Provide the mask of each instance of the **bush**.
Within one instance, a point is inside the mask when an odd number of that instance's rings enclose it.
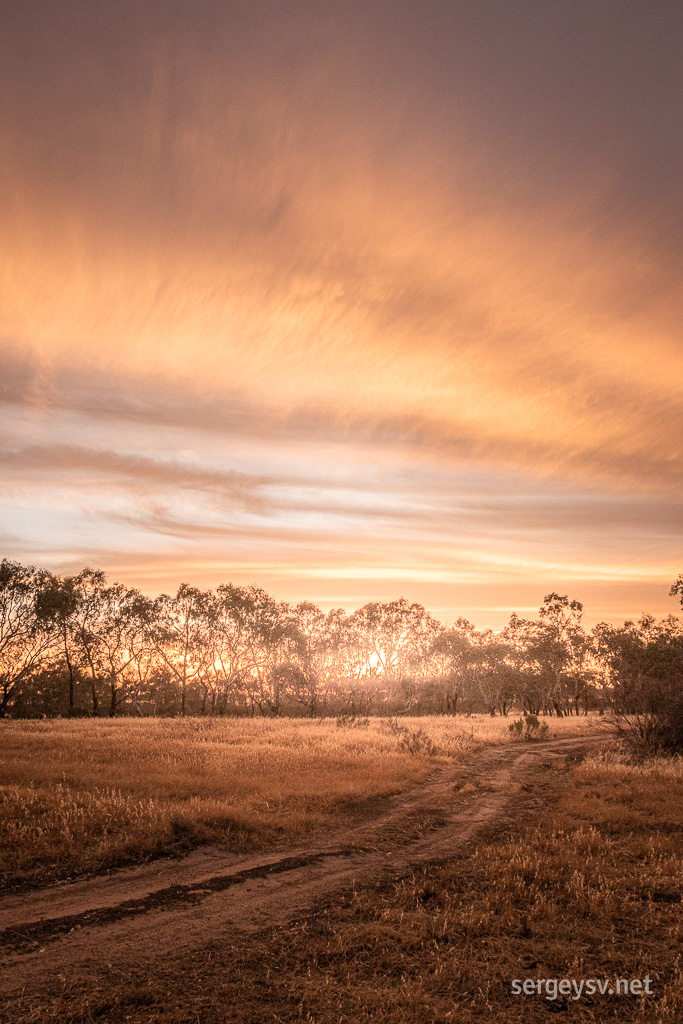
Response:
[[[646,677],[633,686],[629,687],[627,692],[617,692],[614,707],[609,718],[637,758],[646,758],[662,754],[675,754],[683,752],[683,682],[680,678],[656,679]]]
[[[547,722],[539,722],[538,717],[534,714],[529,714],[525,713],[524,719],[518,719],[509,724],[509,730],[513,739],[523,739],[527,741],[534,739],[547,739],[549,732],[549,728]]]
[[[393,735],[397,738],[399,747],[414,756],[435,756],[439,754],[439,749],[428,734],[422,729],[412,730],[400,724],[397,719],[387,719],[386,725]]]
[[[336,717],[336,728],[359,728],[364,729],[369,727],[369,717],[360,717],[353,714],[341,713]]]

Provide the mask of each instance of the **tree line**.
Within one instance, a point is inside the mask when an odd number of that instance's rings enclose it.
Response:
[[[348,615],[342,608],[325,613],[309,601],[294,605],[278,600],[259,587],[224,584],[213,591],[182,584],[174,595],[145,596],[137,589],[109,582],[103,571],[86,568],[76,575],[63,576],[5,559],[0,562],[0,717],[155,715],[310,716],[485,713],[506,716],[511,710],[559,716],[611,708],[634,713],[656,692],[664,703],[683,690],[683,623],[673,615],[659,620],[647,615],[617,627],[602,622],[589,633],[582,626],[583,604],[555,592],[546,596],[535,620],[512,615],[503,631],[479,630],[463,617],[446,627],[421,605],[402,598],[389,602],[370,602]],[[683,575],[670,590],[683,599]]]

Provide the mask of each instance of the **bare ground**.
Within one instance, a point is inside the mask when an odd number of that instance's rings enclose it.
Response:
[[[100,977],[114,964],[117,971],[172,954],[194,952],[224,936],[285,924],[310,912],[317,901],[335,891],[399,874],[417,866],[449,859],[474,841],[496,833],[542,805],[545,779],[564,770],[599,741],[572,736],[541,743],[479,749],[470,760],[439,771],[430,781],[398,796],[373,804],[363,822],[342,832],[316,834],[305,846],[277,848],[257,855],[243,856],[203,848],[180,860],[164,860],[86,880],[61,884],[0,900],[0,992],[9,997],[28,990],[35,994],[77,978]]]

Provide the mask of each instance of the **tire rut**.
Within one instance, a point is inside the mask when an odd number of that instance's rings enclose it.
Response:
[[[250,931],[286,923],[311,911],[316,901],[334,891],[352,885],[364,885],[388,874],[401,874],[416,866],[457,856],[469,843],[505,826],[544,802],[533,790],[548,770],[560,771],[600,741],[579,736],[522,746],[480,748],[468,761],[450,766],[423,785],[391,799],[384,813],[376,819],[329,835],[312,845],[247,857],[200,852],[174,864],[167,862],[116,872],[104,879],[75,882],[0,901],[0,988],[7,994],[48,984],[57,974],[65,979],[91,971],[103,971],[114,961],[118,967],[163,955],[165,950],[197,949],[233,930]]]

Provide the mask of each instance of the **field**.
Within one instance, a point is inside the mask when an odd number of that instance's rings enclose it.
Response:
[[[43,897],[38,889],[33,929],[4,930],[7,997],[0,1011],[2,1024],[120,1024],[288,1024],[305,1020],[317,1024],[540,1024],[556,1011],[575,1021],[675,1024],[683,1018],[683,977],[679,955],[683,924],[683,759],[661,759],[636,766],[610,741],[571,739],[569,722],[560,726],[566,734],[545,744],[497,745],[489,722],[477,722],[467,757],[463,740],[446,768],[444,754],[395,759],[394,740],[373,724],[362,734],[302,723],[297,742],[317,743],[332,764],[356,767],[355,785],[364,793],[361,773],[370,749],[377,749],[386,775],[384,785],[403,785],[429,771],[438,781],[421,782],[420,792],[452,796],[453,815],[425,830],[423,822],[393,872],[364,877],[360,856],[342,888],[337,875],[323,888],[315,854],[277,876],[217,878],[168,890],[163,905],[128,900],[116,911],[56,919],[52,931],[37,917]],[[514,995],[512,979],[649,979],[651,994],[566,996]],[[255,723],[263,741],[287,749],[300,723]],[[259,898],[271,907],[264,920],[249,921]],[[447,858],[433,856],[444,832],[451,846]],[[13,901],[30,917],[31,893]],[[488,745],[476,747],[477,728],[488,729]],[[278,921],[278,898],[291,894]],[[297,905],[297,884],[311,899]],[[385,836],[385,851],[402,849]],[[382,832],[366,832],[378,847]],[[345,811],[315,820],[330,823]],[[403,763],[408,775],[391,775]]]
[[[443,866],[427,868],[378,889],[365,889],[338,901],[312,921],[302,922],[288,940],[242,950],[236,973],[250,978],[251,1006],[242,995],[242,1021],[295,1021],[297,1005],[303,1018],[325,1024],[344,1020],[388,1024],[472,1024],[482,1020],[504,1024],[544,1021],[557,1010],[573,1020],[668,1024],[683,1021],[683,975],[681,968],[683,845],[683,759],[634,767],[615,754],[590,756],[572,771],[570,778],[554,785],[548,814],[517,832],[479,845],[474,851]],[[640,979],[651,978],[653,996],[555,998],[511,995],[511,979]],[[272,978],[266,1007],[255,983],[258,960]],[[237,987],[224,981],[221,997],[228,999]],[[209,1001],[206,1023],[220,1019]]]
[[[592,755],[544,794],[548,808],[539,819],[509,834],[490,839],[444,865],[427,867],[383,886],[362,889],[331,902],[312,919],[300,922],[285,935],[274,931],[257,943],[239,944],[217,953],[211,967],[222,981],[211,984],[207,967],[195,959],[178,1003],[193,1007],[205,1024],[221,1021],[272,1022],[307,1020],[323,1024],[351,1021],[366,1024],[455,1024],[544,1022],[556,1012],[573,1021],[675,1024],[683,1020],[683,975],[681,968],[683,845],[683,759],[642,766],[629,765],[618,754]],[[511,979],[640,979],[650,976],[653,996],[586,996],[582,998],[511,995]],[[163,1021],[179,1020],[160,991],[172,968],[154,979],[142,971],[136,979]],[[238,1000],[240,1014],[220,1016],[220,1001]],[[131,1021],[153,1020],[140,1007],[125,1007]],[[118,994],[121,1010],[132,989],[122,986]]]
[[[4,887],[69,878],[210,843],[235,851],[253,850],[305,835],[312,830],[351,823],[375,801],[422,782],[441,765],[464,757],[481,745],[510,743],[509,718],[472,717],[401,719],[401,725],[419,739],[412,753],[379,718],[340,728],[336,721],[224,719],[148,719],[7,721],[0,722],[0,882]],[[591,716],[550,720],[551,736],[588,735],[601,731],[602,720]]]

